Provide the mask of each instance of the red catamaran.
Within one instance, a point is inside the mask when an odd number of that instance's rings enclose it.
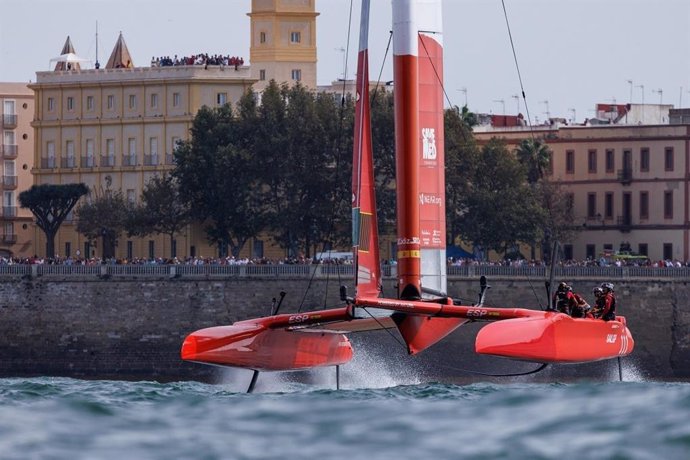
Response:
[[[411,355],[423,351],[468,321],[487,321],[476,337],[475,350],[480,353],[542,363],[582,363],[625,356],[633,351],[634,341],[623,316],[612,321],[573,318],[563,313],[515,308],[488,308],[483,306],[483,291],[478,305],[462,305],[446,295],[444,144],[442,78],[443,61],[441,0],[393,0],[393,18],[398,238],[398,298],[382,298],[369,108],[368,46],[369,0],[363,0],[358,58],[356,115],[354,134],[352,195],[353,243],[355,262],[355,296],[351,299],[342,294],[344,306],[340,308],[269,316],[195,331],[186,338],[181,349],[181,359],[208,364],[253,369],[254,373],[249,391],[253,389],[259,371],[290,371],[322,366],[339,366],[351,360],[354,352],[346,333],[397,327]]]

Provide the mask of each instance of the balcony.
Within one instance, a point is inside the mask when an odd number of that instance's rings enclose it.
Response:
[[[92,168],[95,166],[94,157],[92,156],[82,156],[81,159],[81,167],[84,168]]]
[[[147,166],[154,166],[158,165],[158,155],[156,154],[153,154],[149,155],[144,155],[144,165]]]
[[[76,166],[76,159],[73,157],[65,157],[61,158],[61,167],[64,168],[75,168]]]
[[[101,156],[100,165],[102,167],[114,167],[115,165],[115,159],[114,155],[103,155]]]
[[[51,169],[56,167],[56,159],[53,157],[50,157],[46,158],[41,158],[41,168],[46,169]]]
[[[3,144],[2,147],[2,154],[4,159],[16,159],[18,155],[18,148],[16,144]]]
[[[622,232],[626,233],[631,231],[632,224],[632,220],[631,215],[624,215],[622,216],[618,216],[617,219],[617,224],[621,232]]]
[[[619,170],[618,171],[618,181],[620,182],[624,185],[628,185],[631,183],[632,179],[632,168],[626,167],[626,168]]]
[[[137,157],[134,153],[129,155],[123,155],[122,160],[122,166],[136,166],[137,164]]]
[[[4,175],[2,179],[2,182],[5,189],[16,189],[18,185],[18,176],[14,175]]]
[[[2,239],[3,243],[8,244],[15,244],[17,241],[17,235],[15,234],[4,234],[3,236],[2,234]]]
[[[6,218],[13,218],[17,217],[17,207],[15,206],[3,206],[3,217]]]
[[[8,129],[17,127],[17,115],[15,114],[3,114],[2,119],[2,123],[4,128],[8,128]]]

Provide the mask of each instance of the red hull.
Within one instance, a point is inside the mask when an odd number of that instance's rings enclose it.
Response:
[[[634,341],[630,332],[627,328],[623,317],[619,317],[617,321],[608,321],[589,319],[575,319],[563,314],[549,313],[542,317],[532,317],[512,319],[488,324],[479,331],[475,343],[475,348],[478,353],[498,356],[521,360],[550,363],[584,363],[629,355],[634,349]]]
[[[239,322],[229,326],[220,326],[199,330],[191,334],[185,339],[181,351],[181,356],[184,360],[224,366],[245,368],[262,371],[284,371],[345,364],[352,359],[353,351],[349,340],[343,334],[324,331],[300,331],[280,329],[271,329],[256,323]]]

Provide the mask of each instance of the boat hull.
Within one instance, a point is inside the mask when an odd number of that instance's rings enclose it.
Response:
[[[513,359],[547,363],[583,363],[629,355],[634,349],[634,341],[623,317],[618,317],[616,321],[605,321],[597,319],[576,319],[564,314],[554,313],[540,317],[511,319],[488,324],[479,331],[476,338],[475,348],[478,353],[505,357]]]
[[[279,329],[273,329],[257,323],[236,323],[232,325],[213,327],[199,330],[186,337],[181,350],[181,359],[208,364],[244,368],[262,371],[283,371],[344,364],[352,360],[353,352],[350,342],[343,334],[327,331],[310,331]]]

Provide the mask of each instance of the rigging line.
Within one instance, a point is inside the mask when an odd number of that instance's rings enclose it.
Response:
[[[510,41],[512,51],[521,89],[521,91],[527,115],[527,121],[530,128],[530,133],[534,136],[532,129],[531,117],[529,111],[521,75],[518,62],[512,34],[509,23],[507,12],[505,5],[505,0],[501,0],[505,18]]]
[[[446,369],[459,371],[478,375],[494,377],[510,377],[523,376],[527,375],[534,374],[543,370],[547,367],[549,363],[541,363],[537,368],[530,371],[518,373],[500,374],[485,373],[457,367],[444,365],[440,366]]]
[[[387,45],[381,65],[379,73],[374,90],[374,94],[371,103],[372,107],[374,103],[378,94],[378,89],[380,85],[381,79],[382,74],[384,67],[389,51],[392,40],[392,30],[389,34],[389,39]]]
[[[384,330],[400,345],[407,351],[407,346],[403,343],[386,327],[379,321],[379,319],[369,312],[366,307],[359,307],[361,308]]]
[[[540,310],[544,311],[544,308],[538,295],[532,283],[531,277],[530,277],[528,272],[527,277],[528,283],[535,297],[536,298],[540,308]]]
[[[442,81],[440,76],[427,48],[424,39],[423,41],[422,31],[419,31],[418,34],[419,37],[426,54],[426,56],[429,61],[431,65],[437,80],[449,105],[449,106],[453,106],[448,95],[446,91],[445,86]],[[425,32],[428,33],[430,32]]]

